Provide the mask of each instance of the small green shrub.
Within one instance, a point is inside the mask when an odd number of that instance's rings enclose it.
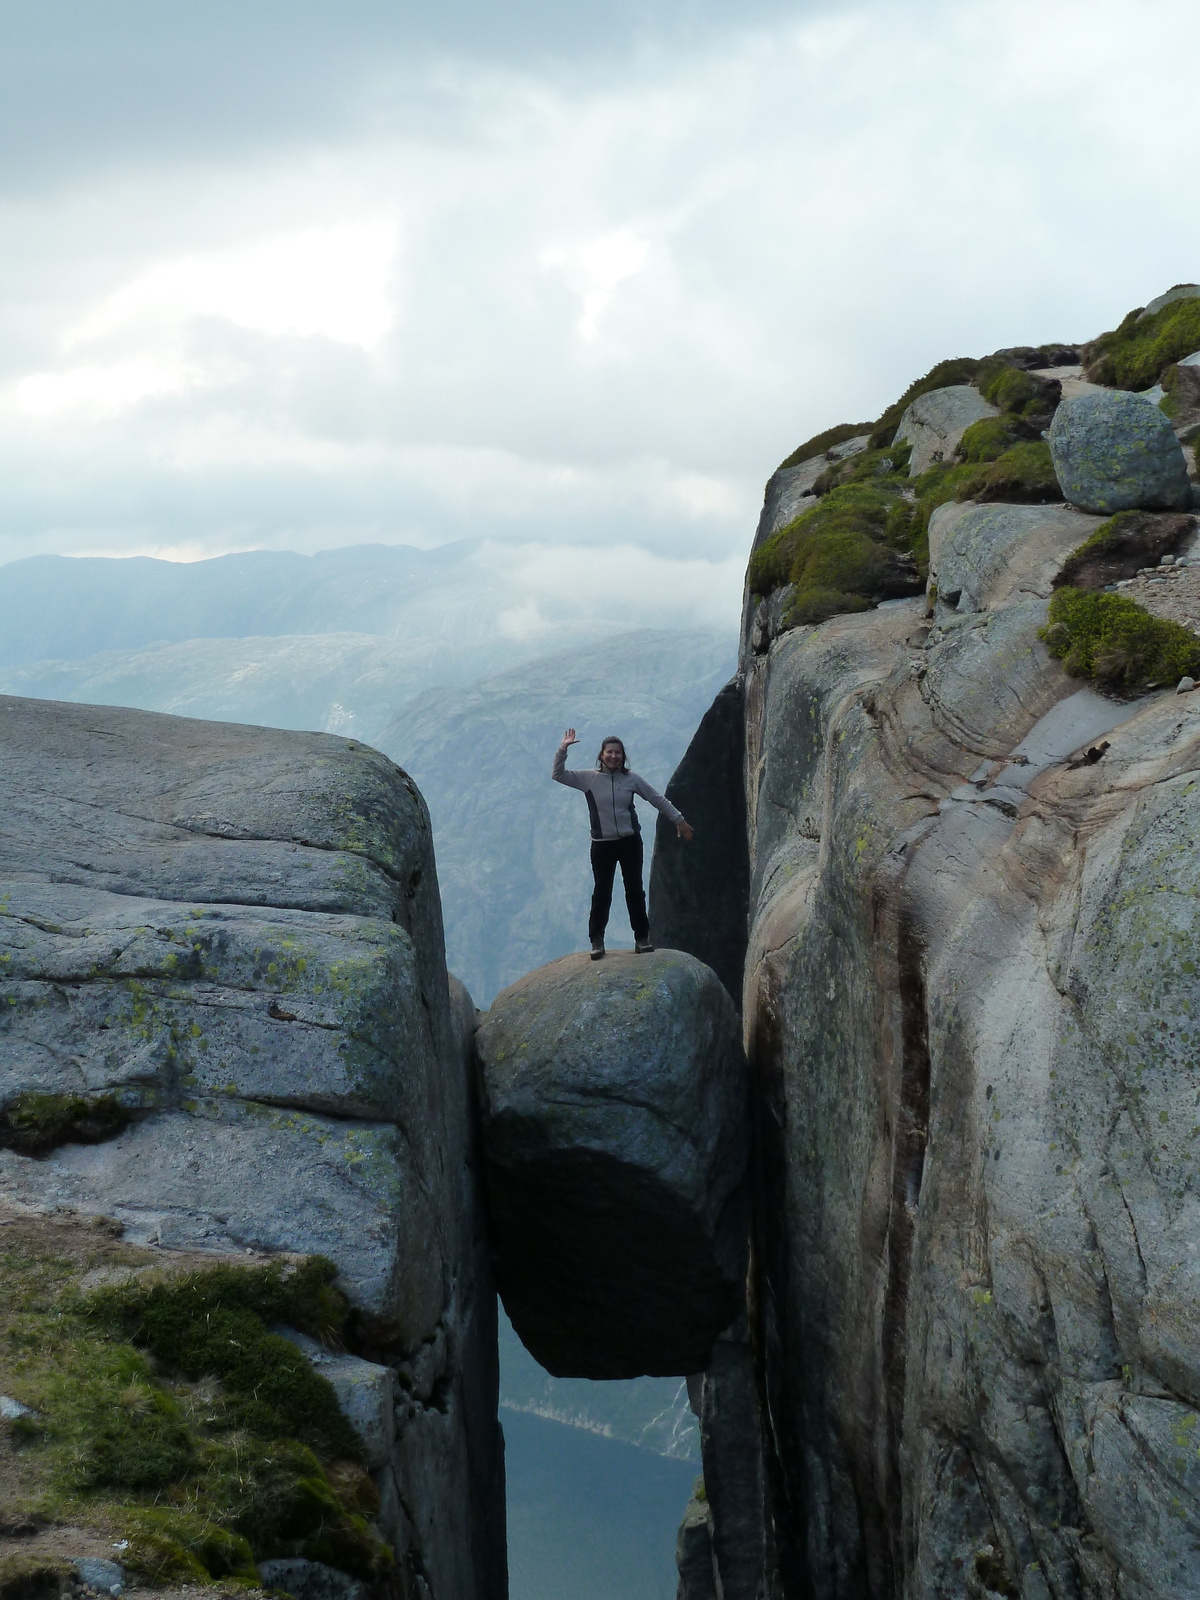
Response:
[[[241,1534],[195,1512],[153,1506],[133,1513],[128,1535],[130,1546],[122,1561],[135,1574],[154,1584],[234,1578],[253,1583],[258,1579],[253,1551],[248,1540]]]
[[[981,363],[976,358],[950,358],[939,363],[921,378],[915,381],[898,400],[886,409],[872,430],[869,445],[871,449],[885,448],[893,443],[897,426],[909,404],[921,395],[941,388],[970,383],[974,378]]]
[[[1021,412],[1033,401],[1040,400],[1040,385],[1024,370],[1008,365],[1002,365],[996,370],[985,375],[981,373],[979,386],[982,397],[1002,411]]]
[[[911,454],[911,444],[893,444],[890,448],[863,451],[838,462],[831,463],[814,482],[813,494],[820,497],[845,484],[869,482],[885,483],[896,475],[906,471]]]
[[[911,507],[903,497],[908,481],[904,473],[908,457],[907,447],[891,452],[865,452],[838,466],[847,481],[835,481],[818,503],[772,537],[752,556],[748,577],[753,593],[766,594],[790,581],[796,591],[787,617],[791,623],[817,623],[839,613],[865,610],[881,599],[919,592],[922,579],[910,545]]]
[[[1058,589],[1051,600],[1047,626],[1040,632],[1050,654],[1061,661],[1069,675],[1089,679],[1109,688],[1129,690],[1171,681],[1200,672],[1200,639],[1179,624],[1153,616],[1131,599],[1110,592],[1083,590],[1068,586]]]
[[[996,460],[1015,444],[1028,436],[1019,423],[1008,417],[987,417],[970,425],[964,433],[955,455],[959,460],[974,464],[988,463]]]
[[[1139,321],[1139,311],[1130,312],[1115,331],[1102,335],[1085,348],[1086,376],[1089,381],[1111,387],[1137,391],[1152,387],[1169,365],[1200,349],[1200,297],[1173,302],[1151,316]]]
[[[832,448],[853,438],[869,434],[873,426],[869,421],[858,424],[841,424],[828,429],[807,440],[789,455],[776,470],[781,471],[823,454]]]
[[[132,1113],[111,1095],[90,1099],[84,1097],[26,1092],[0,1113],[0,1148],[7,1148],[27,1156],[41,1156],[67,1143],[91,1144],[105,1142],[119,1135],[132,1119]]]

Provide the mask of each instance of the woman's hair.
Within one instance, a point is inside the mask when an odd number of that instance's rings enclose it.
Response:
[[[621,771],[626,774],[629,770],[628,760],[623,741],[619,736],[606,736],[602,741],[596,760],[597,770],[603,770],[603,751],[610,744],[618,745],[622,753],[622,762]]]

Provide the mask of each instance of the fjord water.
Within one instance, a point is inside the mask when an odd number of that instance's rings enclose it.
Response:
[[[537,1416],[502,1410],[506,1450],[510,1600],[674,1600],[677,1583],[674,1555],[676,1532],[698,1470],[694,1464],[663,1458],[647,1450]]]

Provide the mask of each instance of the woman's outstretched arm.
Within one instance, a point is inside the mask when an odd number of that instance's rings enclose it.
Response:
[[[632,774],[635,792],[645,799],[671,821],[675,824],[678,835],[689,842],[693,836],[694,830],[675,806],[639,775]]]
[[[551,775],[553,780],[568,786],[579,788],[584,788],[584,774],[569,771],[566,767],[566,754],[569,747],[579,742],[575,736],[575,729],[571,727],[566,730],[554,756]]]

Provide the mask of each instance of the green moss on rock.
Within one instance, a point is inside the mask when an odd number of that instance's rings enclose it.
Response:
[[[1200,639],[1179,624],[1153,616],[1131,599],[1117,594],[1083,590],[1069,586],[1058,589],[1051,601],[1047,626],[1040,632],[1050,654],[1061,661],[1070,676],[1086,678],[1111,689],[1131,690],[1174,681],[1200,671]]]
[[[794,623],[817,623],[839,613],[865,610],[882,599],[919,592],[922,578],[910,544],[911,506],[905,499],[907,450],[889,454],[881,451],[865,453],[839,465],[839,478],[844,468],[845,481],[835,480],[816,505],[775,534],[751,558],[749,580],[753,592],[766,594],[788,582],[796,587],[787,620]]]
[[[1041,504],[1061,501],[1064,497],[1054,470],[1049,444],[1039,439],[1018,442],[979,470],[958,488],[958,500],[972,499],[980,501]]]
[[[826,430],[807,440],[782,461],[776,470],[781,471],[808,461],[853,438],[869,434],[874,424],[870,422],[855,424],[840,424]]]
[[[1138,391],[1147,389],[1157,382],[1169,365],[1200,349],[1200,299],[1190,298],[1171,302],[1149,317],[1142,318],[1139,310],[1131,311],[1116,330],[1102,335],[1084,348],[1085,374],[1088,381],[1110,387]]]
[[[90,1144],[105,1142],[117,1136],[131,1122],[133,1113],[110,1095],[93,1098],[26,1092],[0,1113],[0,1146],[28,1156],[41,1156],[67,1143]]]
[[[1028,433],[1019,422],[1010,417],[1001,416],[984,418],[968,427],[963,435],[955,455],[959,461],[975,464],[989,463],[996,460],[1017,443],[1028,437]]]
[[[221,1266],[165,1282],[101,1291],[89,1301],[89,1314],[121,1330],[130,1341],[193,1381],[209,1375],[220,1379],[227,1394],[227,1422],[267,1439],[293,1437],[308,1440],[328,1454],[357,1458],[362,1446],[338,1407],[333,1391],[294,1344],[267,1331],[269,1322],[297,1323],[327,1336],[341,1331],[347,1306],[332,1285],[335,1269],[327,1262],[311,1257],[289,1275],[279,1263],[252,1270]]]

